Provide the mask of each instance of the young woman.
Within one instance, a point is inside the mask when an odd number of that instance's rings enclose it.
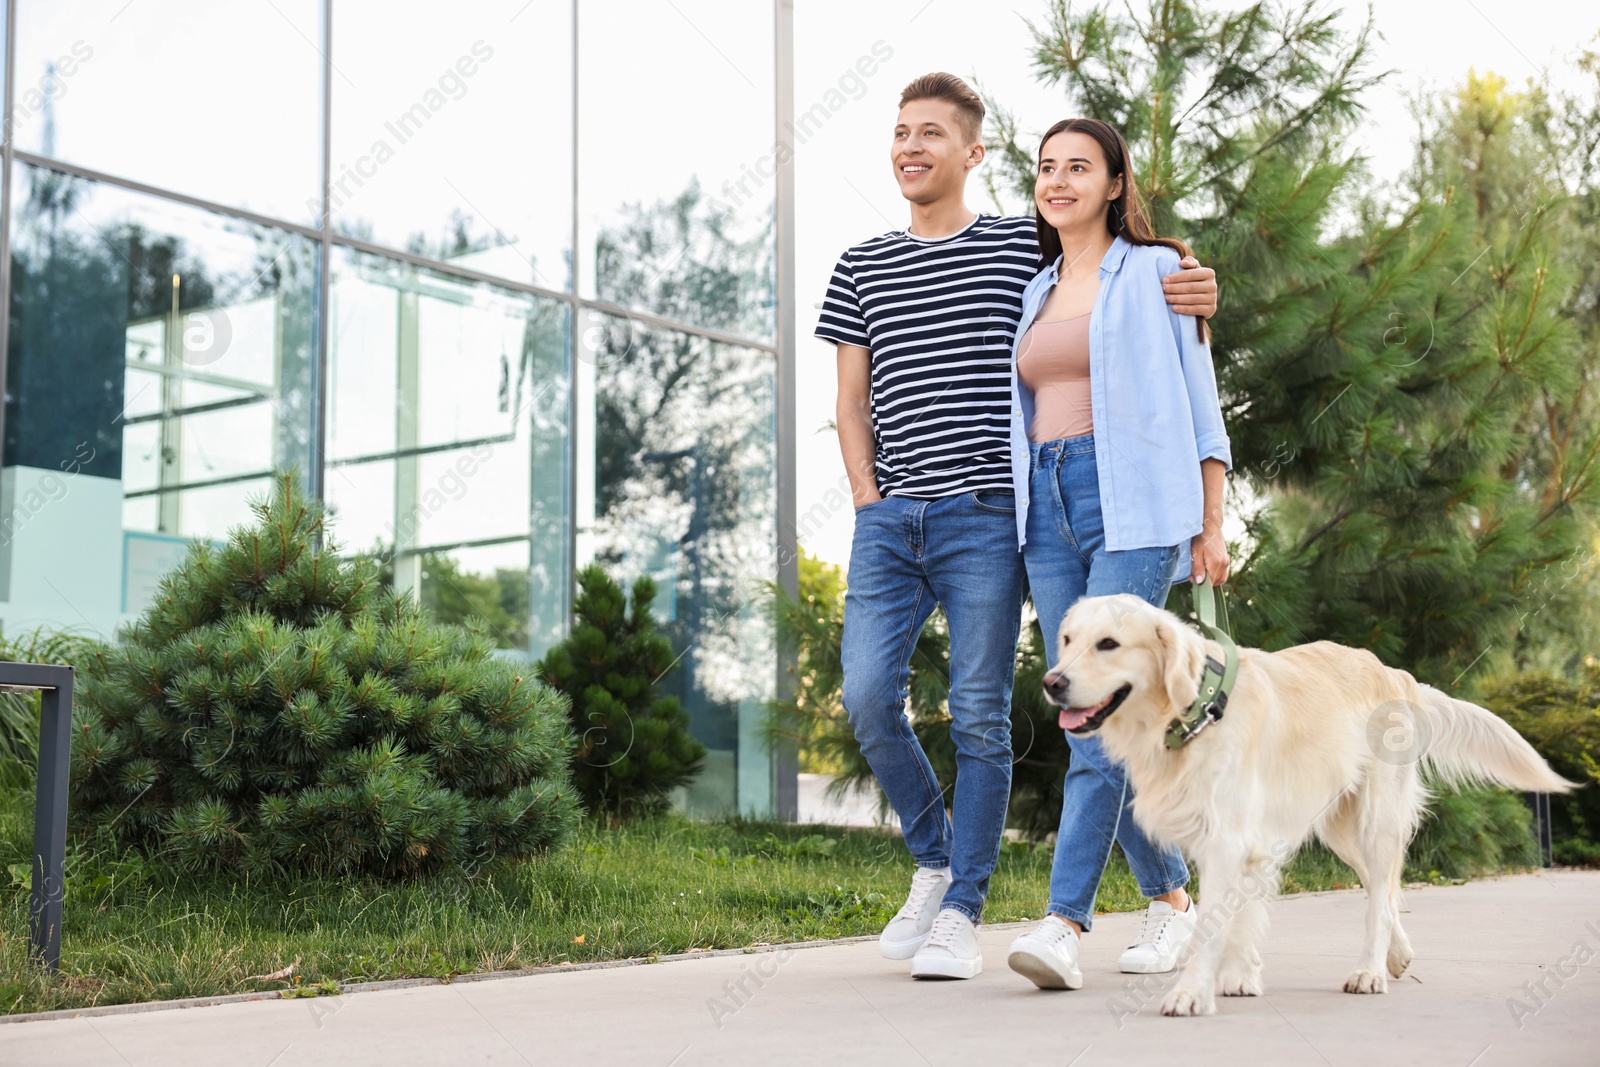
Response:
[[[1161,278],[1177,270],[1186,245],[1153,233],[1129,174],[1129,151],[1120,133],[1097,119],[1071,119],[1053,125],[1041,143],[1035,189],[1036,222],[1044,267],[1026,290],[1013,355],[1012,460],[1019,540],[1050,667],[1058,660],[1057,628],[1069,607],[1081,596],[1132,593],[1160,606],[1174,581],[1225,580],[1230,562],[1221,530],[1223,480],[1231,463],[1204,323],[1172,314],[1163,297]],[[1079,938],[1092,924],[1096,894],[1113,841],[1119,842],[1149,906],[1140,935],[1120,958],[1124,973],[1171,971],[1195,926],[1195,910],[1184,889],[1190,875],[1178,851],[1152,845],[1130,815],[1124,769],[1105,756],[1096,735],[1073,736],[1083,717],[1067,711],[1060,720],[1071,749],[1046,918],[1012,944],[1008,963],[1042,988],[1080,988]]]

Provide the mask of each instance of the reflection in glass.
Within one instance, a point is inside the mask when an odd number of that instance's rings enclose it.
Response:
[[[682,0],[667,4],[641,4],[628,0],[581,0],[579,46],[580,294],[764,342],[773,337],[771,253],[775,188],[773,14],[771,5]],[[650,112],[678,116],[695,127],[714,124],[714,136],[665,136],[637,133],[641,86],[649,86]],[[618,247],[638,249],[646,232],[656,239],[645,260],[618,255]],[[626,33],[606,32],[606,27],[627,25]]]
[[[249,501],[264,494],[274,467],[311,469],[316,244],[293,233],[232,221],[173,203],[18,163],[13,178],[12,293],[4,463],[16,487],[28,483],[28,471],[63,471],[110,488],[75,488],[7,547],[28,545],[47,556],[29,562],[43,571],[53,551],[74,552],[73,538],[57,546],[44,534],[51,529],[139,532],[116,553],[127,569],[180,549],[186,538],[221,539],[232,525],[250,519]],[[149,591],[125,574],[107,590],[83,590],[77,610],[95,626],[118,610],[138,611]],[[121,585],[126,609],[108,607]]]
[[[567,466],[568,387],[566,307],[528,294],[460,279],[367,253],[339,250],[333,272],[325,492],[339,538],[352,549],[377,551],[396,590],[413,592],[454,622],[475,613],[489,622],[499,646],[539,655],[564,633],[568,606]]]
[[[490,0],[446,7],[424,0],[340,0],[334,6],[334,62],[329,205],[334,227],[340,233],[556,291],[570,290],[572,107],[570,0]]]
[[[771,802],[769,760],[757,739],[762,700],[770,699],[774,650],[770,626],[759,607],[761,586],[774,574],[774,365],[769,354],[614,318],[600,333],[611,347],[595,355],[592,387],[579,394],[592,398],[595,436],[583,479],[592,479],[593,495],[582,498],[593,514],[580,516],[583,548],[626,583],[645,573],[658,580],[661,626],[682,656],[663,684],[691,712],[693,734],[710,750],[706,770],[688,791],[686,806],[698,813],[766,812]]]
[[[527,649],[532,641],[529,626],[532,611],[528,545],[522,541],[504,544],[427,553],[421,558],[419,598],[439,618],[460,619],[470,617],[480,622],[502,648]]]
[[[16,4],[16,105],[10,120],[20,149],[300,224],[314,224],[321,185],[322,3],[318,0],[275,0],[270,4],[203,4],[185,0],[75,0],[71,3],[22,0]]]
[[[105,636],[140,612],[192,538],[218,540],[249,515],[277,467],[319,474],[337,543],[377,555],[389,579],[448,619],[481,618],[507,655],[538,657],[567,632],[574,545],[624,578],[648,572],[660,579],[657,609],[681,659],[668,678],[712,756],[683,803],[698,814],[770,811],[772,770],[758,739],[761,702],[771,696],[775,653],[756,587],[773,576],[774,467],[773,290],[773,8],[714,0],[491,0],[444,9],[418,0],[278,0],[266,5],[147,0],[16,1],[13,138],[18,150],[299,226],[329,226],[332,244],[18,162],[12,180],[12,288],[0,505],[0,619],[6,627],[85,625]],[[614,305],[752,342],[756,347],[719,344],[609,313]],[[601,302],[608,310],[464,280],[448,267]],[[649,110],[715,136],[664,136],[638,127],[643,90]],[[436,271],[336,242],[377,244],[439,263]],[[581,115],[574,116],[574,20],[581,25]],[[330,61],[328,155],[324,159],[324,61]]]

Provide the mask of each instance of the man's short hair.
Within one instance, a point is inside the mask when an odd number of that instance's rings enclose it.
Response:
[[[963,134],[971,144],[981,139],[986,109],[979,95],[962,79],[949,73],[936,72],[920,76],[904,88],[900,100],[901,107],[915,100],[933,99],[951,102],[956,108]]]

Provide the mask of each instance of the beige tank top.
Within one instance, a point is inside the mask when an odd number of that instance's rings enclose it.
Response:
[[[1032,323],[1019,347],[1018,372],[1022,382],[1034,397],[1034,415],[1028,430],[1029,441],[1044,442],[1091,433],[1093,428],[1090,389],[1089,333],[1090,312],[1067,319]]]

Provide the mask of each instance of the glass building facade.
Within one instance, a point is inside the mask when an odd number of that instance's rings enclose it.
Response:
[[[222,541],[281,469],[293,468],[326,504],[338,544],[381,557],[388,578],[448,618],[485,618],[507,656],[537,658],[568,630],[575,569],[595,560],[624,582],[648,573],[658,581],[657,614],[680,656],[663,684],[683,702],[709,755],[704,774],[675,800],[692,814],[793,812],[793,762],[763,743],[763,713],[786,671],[761,597],[768,582],[793,586],[792,497],[792,317],[776,298],[787,271],[792,178],[773,163],[790,85],[790,1],[488,0],[443,7],[418,0],[285,0],[261,5],[178,0],[13,0],[4,6],[6,130],[0,208],[4,404],[0,512],[0,623],[7,634],[42,626],[108,636],[139,614],[192,539]]]

